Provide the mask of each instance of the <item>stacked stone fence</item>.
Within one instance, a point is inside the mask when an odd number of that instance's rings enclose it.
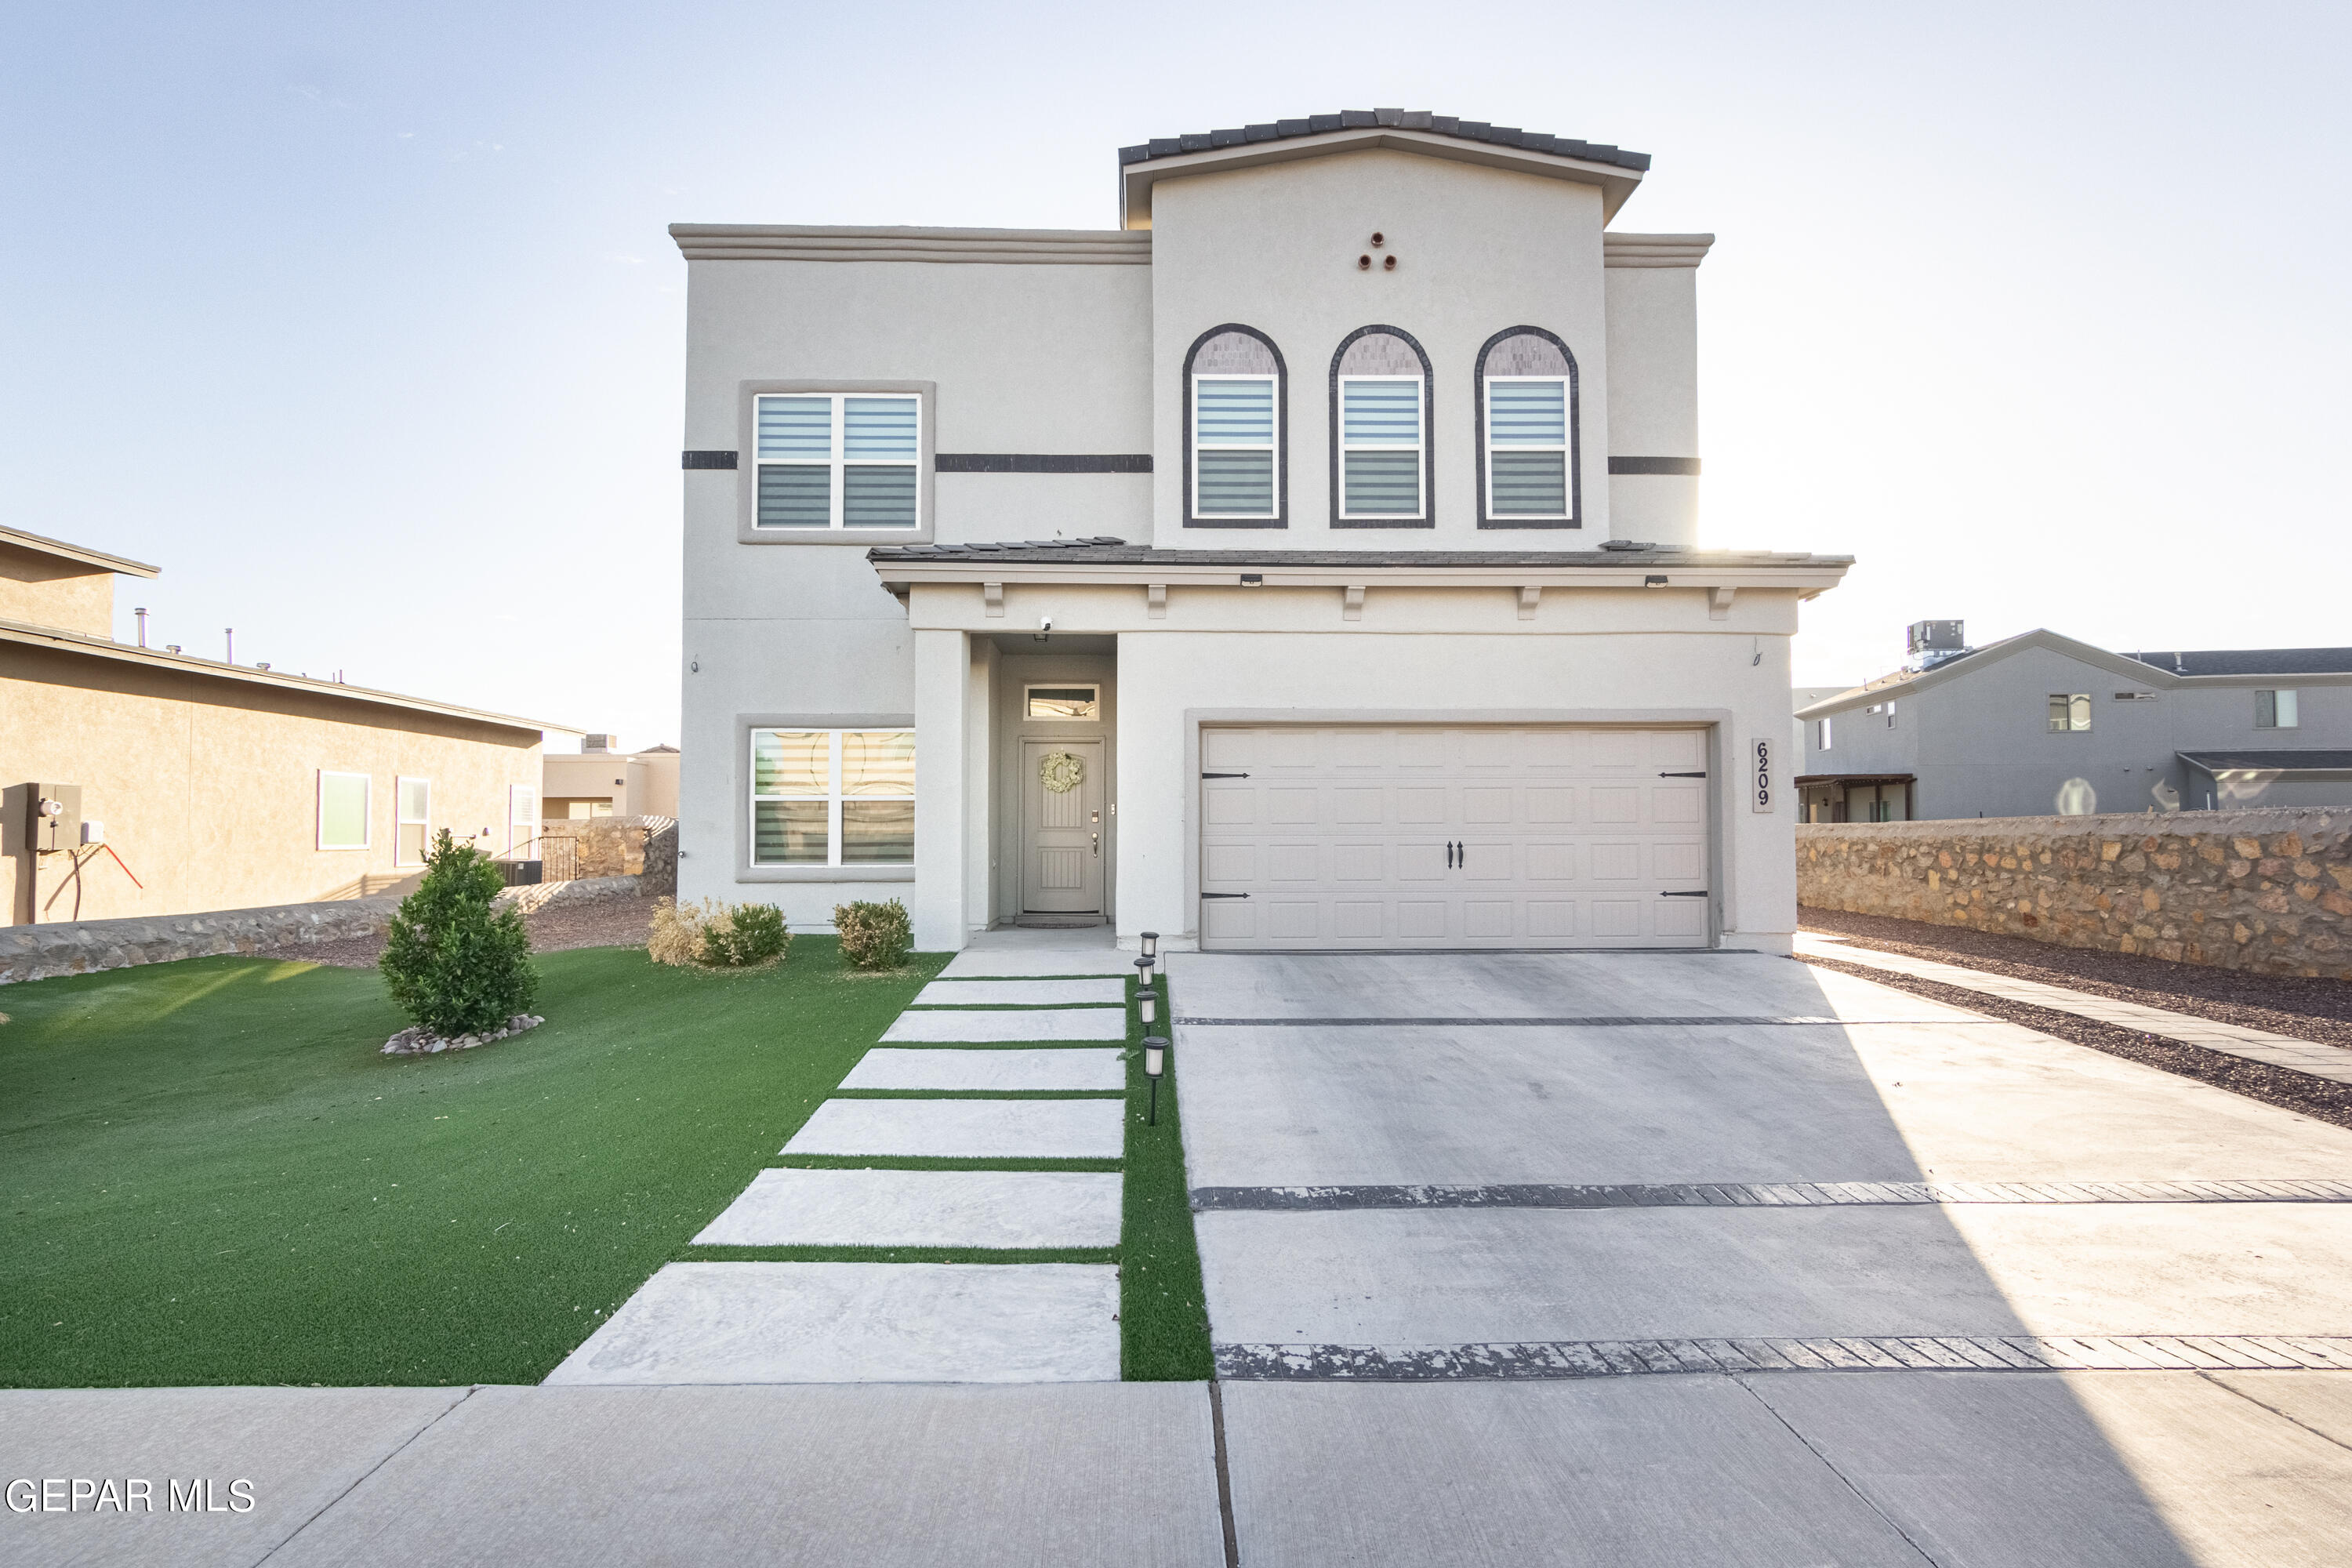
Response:
[[[647,895],[675,893],[677,826],[676,818],[659,816],[557,819],[541,824],[541,840],[567,839],[575,847],[577,878],[593,879],[618,876],[643,877]]]
[[[2267,973],[2352,979],[2352,810],[2329,808],[1798,826],[1798,898],[1804,906],[1968,927],[2056,943]]]

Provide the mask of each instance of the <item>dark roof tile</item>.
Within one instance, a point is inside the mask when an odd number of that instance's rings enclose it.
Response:
[[[2193,676],[2207,675],[2234,676],[2352,673],[2352,647],[2138,651],[2122,655],[2167,672]]]

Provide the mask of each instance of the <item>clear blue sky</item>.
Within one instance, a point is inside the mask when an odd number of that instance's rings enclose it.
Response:
[[[0,521],[159,563],[165,575],[119,595],[154,610],[155,638],[215,655],[234,625],[238,657],[617,732],[629,746],[676,739],[682,265],[663,230],[671,220],[1111,226],[1116,146],[1152,136],[1356,106],[1402,105],[1630,146],[1656,158],[1620,227],[1719,234],[1700,281],[1706,542],[1856,553],[1849,584],[1808,607],[1796,677],[1822,685],[1891,668],[1907,619],[1964,616],[1978,641],[2043,625],[2119,647],[2352,643],[2344,432],[2352,420],[2345,5],[1357,5],[1324,7],[466,5],[33,6],[19,0],[0,29]]]

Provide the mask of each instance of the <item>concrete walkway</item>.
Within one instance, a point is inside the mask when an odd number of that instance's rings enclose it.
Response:
[[[2352,1052],[2340,1047],[2058,986],[1865,947],[1832,934],[1801,931],[1796,938],[1795,952],[1902,974],[2075,1015],[2249,1059],[2352,1085]]]
[[[929,984],[781,1148],[783,1167],[766,1170],[695,1238],[697,1246],[848,1251],[923,1247],[953,1256],[925,1262],[799,1256],[667,1264],[548,1377],[549,1385],[1109,1382],[1120,1376],[1118,1268],[1107,1261],[1013,1261],[991,1254],[1108,1250],[1118,1243],[1121,1208],[1118,1174],[1051,1169],[1051,1162],[1123,1156],[1125,1068],[1118,1057],[1128,1018],[1118,953],[1090,932],[1017,932],[1024,941],[979,949],[980,965],[1015,958],[1022,978],[958,978]],[[1030,1170],[937,1168],[942,1160],[1045,1163]],[[875,1160],[880,1169],[792,1168],[814,1158]]]

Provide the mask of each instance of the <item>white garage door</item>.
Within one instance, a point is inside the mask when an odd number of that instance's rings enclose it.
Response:
[[[1706,731],[1583,727],[1204,727],[1202,736],[1202,933],[1204,947],[1226,949],[1706,946],[1709,938]]]

